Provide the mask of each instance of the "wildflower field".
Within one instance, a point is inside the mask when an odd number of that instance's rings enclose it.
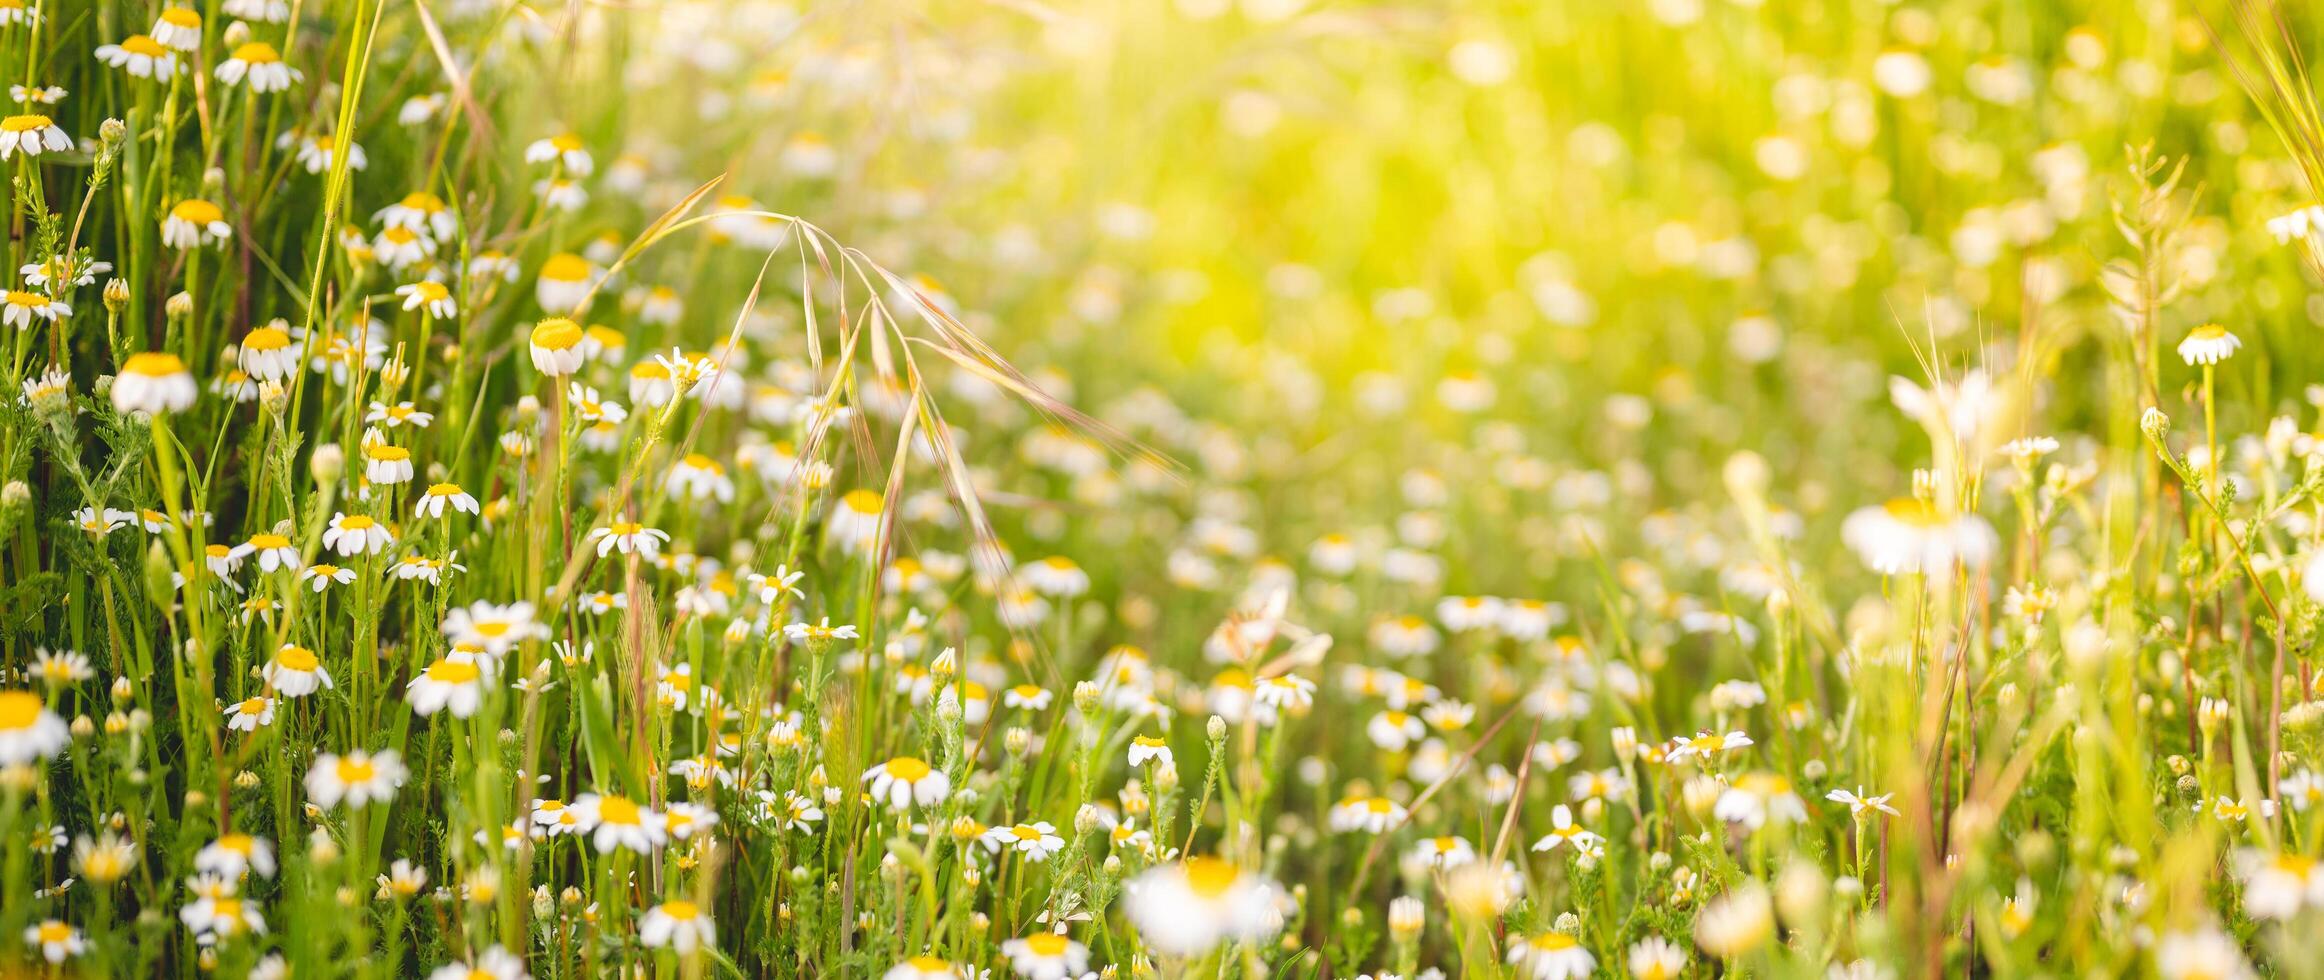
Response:
[[[1509,978],[2324,977],[2324,123],[2307,63],[2324,45],[2324,12],[2262,0],[1421,0],[857,0],[0,0],[0,163],[9,197],[0,306],[0,977]]]

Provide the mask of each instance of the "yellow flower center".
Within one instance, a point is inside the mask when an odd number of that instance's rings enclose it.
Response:
[[[634,826],[641,824],[640,809],[636,803],[624,797],[616,796],[607,796],[600,800],[598,808],[599,817],[602,823]]]
[[[176,355],[165,352],[143,352],[131,356],[122,365],[123,373],[156,378],[170,377],[186,373],[186,366]]]
[[[16,133],[32,132],[46,129],[53,125],[52,120],[46,115],[31,114],[10,116],[0,121],[0,130]]]
[[[692,921],[699,917],[700,911],[697,905],[689,901],[680,900],[666,903],[662,906],[662,912],[670,918],[682,921]]]
[[[223,220],[223,212],[216,204],[198,199],[187,199],[174,206],[171,212],[173,218],[199,225],[206,225]]]
[[[532,331],[531,342],[534,346],[553,351],[564,351],[577,346],[583,338],[583,331],[574,321],[564,318],[551,318],[541,321]]]
[[[427,678],[438,683],[459,685],[473,683],[480,677],[480,668],[472,662],[439,659],[428,666],[424,672]]]
[[[887,764],[887,772],[891,777],[909,783],[916,783],[930,775],[931,767],[924,761],[914,757],[901,756],[891,759]]]
[[[1196,857],[1185,862],[1184,871],[1189,887],[1196,895],[1208,899],[1217,899],[1226,894],[1238,881],[1241,873],[1237,867],[1221,859],[1210,857]]]
[[[540,278],[566,282],[578,282],[588,279],[590,272],[590,266],[586,259],[571,253],[558,253],[544,262],[540,272]]]
[[[201,16],[196,12],[186,7],[169,7],[164,10],[160,16],[161,21],[170,25],[183,28],[199,28],[201,24]]]
[[[20,731],[32,728],[44,709],[44,703],[39,696],[29,691],[0,691],[0,731]]]
[[[237,47],[232,54],[232,59],[254,64],[276,63],[281,61],[280,53],[271,45],[263,42],[250,42]]]
[[[246,349],[273,351],[287,348],[291,341],[289,334],[283,329],[267,326],[262,326],[251,331],[242,341],[242,346]]]
[[[1052,933],[1039,933],[1026,937],[1023,941],[1027,950],[1038,956],[1045,957],[1055,957],[1063,955],[1069,947],[1069,941],[1066,937]]]
[[[317,668],[319,661],[314,651],[308,648],[297,646],[285,646],[278,651],[275,659],[278,666],[289,670],[311,672]]]
[[[376,776],[376,768],[368,758],[345,757],[338,761],[335,771],[338,778],[343,784],[352,785],[369,782]]]
[[[170,53],[168,49],[147,35],[140,34],[130,36],[119,45],[128,54],[152,58],[168,57]]]

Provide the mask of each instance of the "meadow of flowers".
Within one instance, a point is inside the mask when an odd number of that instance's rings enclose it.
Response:
[[[1968,0],[1158,0],[1132,3],[435,0],[0,0],[0,159],[10,206],[0,260],[0,976],[1122,978],[2324,976],[2324,126],[2304,59],[2324,46],[2324,16],[2259,0],[2094,4]]]

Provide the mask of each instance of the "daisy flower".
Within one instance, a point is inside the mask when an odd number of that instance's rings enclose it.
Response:
[[[409,450],[391,445],[380,439],[366,439],[361,450],[365,461],[365,479],[378,485],[395,485],[410,482],[416,473]]]
[[[442,199],[431,193],[420,191],[409,194],[395,203],[375,212],[374,218],[390,229],[400,228],[439,240],[448,240],[458,232],[458,222],[450,208]]]
[[[276,693],[284,697],[294,698],[306,696],[320,689],[333,687],[333,679],[312,649],[292,644],[283,644],[262,670],[262,677]]]
[[[427,488],[420,497],[415,507],[415,517],[442,518],[448,506],[452,510],[473,515],[480,514],[481,508],[477,500],[455,483],[436,483]]]
[[[882,980],[967,980],[960,968],[950,961],[935,956],[915,956],[896,964],[882,975]]]
[[[1772,819],[1779,823],[1792,823],[1807,820],[1805,805],[1795,792],[1789,779],[1776,773],[1751,771],[1736,778],[1733,785],[1720,795],[1714,806],[1714,815],[1720,819],[1756,830]]]
[[[281,569],[298,569],[303,562],[298,550],[286,536],[272,533],[261,533],[253,535],[235,550],[246,556],[254,556],[262,572],[271,572]]]
[[[242,369],[257,379],[280,382],[290,377],[296,372],[301,355],[298,345],[280,320],[253,329],[243,337],[238,346],[239,363]]]
[[[249,733],[270,725],[274,719],[277,702],[273,697],[254,696],[233,704],[225,709],[228,727],[232,730]]]
[[[2241,344],[2240,339],[2217,323],[2208,323],[2192,329],[2177,347],[2177,352],[2189,366],[2209,366],[2217,364],[2236,353]]]
[[[107,65],[124,70],[133,77],[142,78],[170,77],[176,75],[181,69],[175,53],[150,36],[135,33],[119,43],[100,46],[95,52],[96,57]]]
[[[71,739],[69,727],[63,719],[49,709],[38,693],[20,690],[0,690],[0,766],[14,766],[56,756]]]
[[[70,957],[79,955],[87,951],[87,943],[81,931],[67,923],[50,918],[27,928],[23,934],[26,945],[37,949],[42,957],[51,964],[60,964]]]
[[[1901,812],[1889,803],[1893,794],[1882,794],[1875,796],[1865,796],[1860,786],[1853,791],[1845,789],[1833,789],[1826,794],[1825,799],[1846,805],[1854,816],[1861,819],[1873,812],[1884,813],[1893,816]]]
[[[1594,956],[1573,936],[1558,931],[1545,931],[1528,936],[1512,943],[1506,955],[1506,962],[1534,980],[1587,980],[1597,965]]]
[[[403,297],[402,309],[407,311],[422,310],[429,316],[438,319],[449,319],[457,315],[457,306],[448,287],[441,283],[431,280],[423,280],[396,287],[394,294]]]
[[[147,351],[132,355],[123,363],[111,389],[111,401],[119,412],[157,414],[182,411],[190,407],[198,396],[198,387],[184,363],[173,353]]]
[[[1933,504],[1913,498],[1895,498],[1882,505],[1862,508],[1852,513],[1842,524],[1842,539],[1874,571],[1884,575],[1919,574],[1947,574],[1958,564],[1973,568],[1983,567],[2000,545],[1994,529],[1978,515],[1964,514],[1947,518]]]
[[[611,794],[583,793],[575,800],[570,809],[584,832],[591,835],[594,846],[599,853],[610,853],[617,847],[643,854],[651,852],[667,841],[666,820],[661,814],[626,797]]]
[[[547,626],[537,621],[535,607],[527,601],[500,605],[480,600],[466,607],[449,610],[440,628],[455,647],[469,647],[484,651],[490,657],[499,658],[525,640],[545,638],[548,634]]]
[[[650,948],[670,948],[681,956],[692,955],[696,950],[715,946],[716,938],[714,924],[707,911],[690,901],[674,900],[656,906],[645,913],[639,924],[639,941]]]
[[[448,707],[453,717],[470,718],[481,704],[486,676],[485,666],[472,659],[455,654],[435,660],[420,671],[409,683],[406,697],[415,712],[424,718]]]
[[[1196,857],[1146,870],[1125,885],[1126,911],[1146,945],[1167,956],[1196,956],[1224,942],[1257,941],[1279,933],[1284,922],[1276,906],[1276,886],[1270,881],[1216,857]]]
[[[44,152],[58,152],[72,149],[75,141],[47,115],[26,114],[8,116],[0,120],[0,160],[5,160],[19,152],[29,156],[36,156]]]
[[[18,327],[30,327],[36,319],[53,322],[61,317],[72,315],[72,309],[68,304],[40,293],[17,290],[7,290],[4,297],[4,308],[0,308],[0,323]]]
[[[1004,941],[1000,946],[1000,951],[1020,977],[1026,980],[1069,980],[1082,976],[1088,969],[1090,954],[1086,946],[1060,934],[1044,932]]]
[[[205,200],[189,198],[180,201],[173,206],[164,220],[162,230],[162,238],[165,244],[181,250],[193,249],[204,245],[219,245],[232,237],[233,229],[224,219],[224,213],[218,205]]]
[[[542,308],[556,314],[574,312],[589,295],[598,273],[586,258],[570,253],[558,253],[545,260],[536,276],[536,298]]]
[[[182,52],[192,52],[200,47],[202,40],[202,19],[199,13],[188,7],[172,5],[163,9],[151,31],[151,36],[161,44]]]
[[[319,594],[334,585],[343,586],[352,584],[357,578],[356,572],[352,569],[325,563],[319,563],[303,569],[299,572],[299,580],[309,582],[311,589]]]
[[[1673,739],[1667,755],[1669,761],[1676,762],[1697,758],[1706,758],[1755,744],[1747,734],[1741,731],[1733,731],[1723,734],[1707,731],[1701,731],[1692,737],[1679,737]]]
[[[1128,750],[1128,763],[1133,769],[1158,760],[1158,765],[1169,766],[1174,764],[1173,754],[1165,738],[1139,735],[1133,738]]]
[[[1042,821],[1029,824],[1019,824],[1008,827],[993,827],[982,836],[989,847],[1011,849],[1036,863],[1043,862],[1063,849],[1065,842],[1050,822]]]
[[[230,86],[240,84],[246,80],[251,91],[257,93],[286,91],[291,85],[303,79],[303,74],[285,63],[279,51],[271,44],[253,41],[236,47],[227,59],[219,64],[213,72],[218,80]]]
[[[1330,814],[1330,827],[1335,832],[1363,831],[1374,834],[1387,833],[1401,825],[1408,815],[1406,809],[1387,797],[1374,796],[1346,799],[1335,805]]]
[[[552,317],[538,322],[531,332],[528,345],[531,361],[536,370],[552,377],[560,377],[570,375],[578,371],[586,360],[580,346],[585,333],[573,320],[562,317]]]
[[[264,838],[238,833],[228,833],[203,848],[194,857],[194,869],[200,873],[228,879],[238,879],[251,872],[267,878],[273,877],[276,871],[275,852],[270,842]]]
[[[318,134],[301,138],[294,132],[286,132],[277,145],[285,148],[296,143],[296,161],[309,175],[323,175],[333,168],[338,152],[346,152],[349,170],[354,171],[367,170],[368,158],[362,146],[351,141],[342,142],[333,134]]]
[[[1551,831],[1531,845],[1533,850],[1543,852],[1553,851],[1562,845],[1570,845],[1578,854],[1595,855],[1603,845],[1603,837],[1580,826],[1574,821],[1570,807],[1564,804],[1557,804],[1551,812]]]
[[[913,806],[932,807],[946,798],[951,790],[950,778],[921,759],[909,756],[898,756],[868,768],[862,777],[874,799],[886,802],[891,808],[901,810]]]
[[[429,974],[429,980],[530,980],[523,958],[496,944],[488,947],[472,961],[456,961],[437,968]]]
[[[650,563],[659,557],[661,544],[669,542],[670,537],[667,533],[635,522],[617,522],[612,525],[593,529],[587,539],[596,542],[597,553],[602,558],[618,551],[623,554],[637,554]]]
[[[371,517],[363,515],[351,515],[339,512],[330,520],[321,542],[324,548],[336,550],[341,556],[352,556],[381,553],[396,540],[395,535]]]
[[[343,803],[350,807],[361,807],[373,802],[385,802],[391,799],[407,773],[399,754],[391,749],[375,755],[358,750],[346,754],[320,753],[306,778],[305,784],[310,800],[318,807],[328,809]]]

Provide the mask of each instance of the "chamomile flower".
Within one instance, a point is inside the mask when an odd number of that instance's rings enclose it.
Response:
[[[908,756],[898,756],[868,768],[862,777],[873,799],[884,802],[893,809],[903,810],[913,806],[932,807],[944,800],[950,793],[951,782],[948,776],[919,758]]]
[[[564,317],[551,317],[538,322],[531,332],[527,343],[534,369],[552,377],[563,377],[577,372],[586,361],[581,345],[584,335],[582,328],[572,320]]]
[[[0,118],[0,160],[6,160],[18,152],[30,157],[46,152],[59,152],[73,149],[74,143],[70,136],[47,115],[35,114],[23,114]]]
[[[178,51],[191,52],[200,48],[203,37],[202,30],[202,19],[199,13],[190,7],[172,5],[164,8],[158,17],[151,32],[151,36],[160,43]]]
[[[1575,823],[1570,807],[1564,804],[1558,804],[1551,811],[1551,830],[1532,845],[1532,850],[1544,852],[1554,851],[1562,846],[1570,846],[1575,852],[1586,855],[1594,855],[1602,849],[1603,837]]]
[[[407,311],[419,310],[436,319],[449,319],[457,315],[458,308],[449,288],[442,283],[431,280],[421,280],[396,287],[395,294],[403,297],[402,308]]]
[[[324,563],[318,563],[300,570],[299,580],[308,583],[313,592],[320,593],[333,586],[343,586],[352,584],[357,578],[356,572],[352,569]]]
[[[548,626],[537,621],[535,607],[526,601],[502,605],[480,600],[467,606],[449,610],[440,628],[455,648],[466,647],[482,651],[490,658],[502,657],[524,641],[547,638]]]
[[[1063,849],[1065,842],[1050,822],[1041,821],[1032,823],[1022,823],[1011,826],[991,828],[982,836],[989,846],[1014,851],[1032,862],[1043,862]]]
[[[15,766],[53,757],[63,749],[71,738],[67,723],[48,708],[39,694],[22,690],[0,690],[0,767]]]
[[[261,571],[270,572],[286,569],[295,570],[300,568],[303,562],[299,551],[286,536],[269,532],[255,534],[235,549],[245,557],[254,558]]]
[[[328,524],[321,541],[324,548],[331,549],[343,556],[374,555],[380,553],[395,542],[396,536],[386,527],[367,515],[339,513],[335,514]]]
[[[119,43],[100,46],[95,52],[96,58],[112,67],[118,68],[137,78],[168,78],[176,75],[181,69],[176,53],[148,35],[134,34]]]
[[[638,940],[649,948],[668,948],[682,956],[692,955],[697,950],[711,948],[716,945],[716,935],[713,921],[708,912],[690,901],[674,900],[658,905],[646,912],[639,924]]]
[[[361,450],[365,463],[365,479],[377,485],[395,485],[410,482],[416,474],[410,450],[388,444],[383,438],[366,438]]]
[[[826,520],[825,534],[849,554],[859,555],[871,552],[880,535],[884,502],[879,492],[866,489],[856,489],[844,494],[830,506]]]
[[[672,540],[666,532],[634,522],[616,522],[608,526],[593,529],[588,536],[589,541],[595,542],[597,554],[602,558],[618,552],[625,555],[636,554],[649,563],[659,558],[661,545]]]
[[[258,695],[230,704],[224,710],[229,729],[249,733],[272,724],[278,702],[275,698]]]
[[[1042,932],[1004,941],[1000,946],[1000,953],[1009,960],[1012,969],[1024,980],[1070,980],[1083,976],[1088,969],[1090,954],[1086,946],[1061,934]]]
[[[37,950],[49,964],[60,964],[69,958],[86,952],[88,946],[85,938],[79,929],[60,920],[48,919],[27,928],[23,934],[26,946]]]
[[[1754,771],[1735,777],[1733,785],[1720,794],[1714,806],[1714,815],[1720,819],[1756,830],[1771,820],[1780,823],[1796,823],[1807,819],[1806,807],[1788,778],[1776,773]]]
[[[1678,737],[1673,739],[1666,757],[1673,762],[1695,759],[1706,759],[1755,744],[1749,735],[1741,731],[1731,731],[1723,734],[1709,731],[1702,731],[1691,737]]]
[[[263,934],[266,930],[265,921],[257,904],[240,897],[237,884],[231,880],[202,876],[188,881],[188,888],[196,898],[180,910],[181,921],[193,933],[198,945],[213,945],[221,940],[252,934]]]
[[[524,158],[527,163],[553,163],[565,173],[575,177],[588,177],[594,170],[594,161],[578,135],[567,132],[555,136],[536,140],[526,147]]]
[[[289,20],[290,8],[289,0],[224,0],[221,9],[230,17],[242,20],[264,23],[281,23]]]
[[[275,321],[253,329],[243,337],[238,346],[238,357],[241,368],[255,378],[265,381],[281,382],[295,374],[301,357],[300,345],[292,336],[283,321]]]
[[[2217,323],[2208,323],[2192,329],[2177,347],[2177,352],[2189,366],[2213,366],[2233,355],[2241,346],[2241,340]]]
[[[1400,752],[1426,735],[1426,728],[1419,718],[1399,710],[1387,710],[1377,714],[1366,724],[1366,732],[1371,741],[1383,751]]]
[[[1270,937],[1282,929],[1284,920],[1276,906],[1276,886],[1270,881],[1219,858],[1205,856],[1154,867],[1138,875],[1125,886],[1126,912],[1147,946],[1167,956],[1192,956],[1204,953],[1224,942],[1256,941]]]
[[[369,246],[374,257],[391,271],[401,271],[428,261],[435,255],[439,247],[423,230],[398,225],[384,228]]]
[[[187,198],[174,204],[164,220],[162,228],[162,241],[173,248],[188,250],[207,245],[219,245],[232,238],[233,227],[226,222],[223,210],[217,205],[206,200]]]
[[[523,958],[498,945],[492,945],[485,949],[471,961],[457,961],[437,968],[429,974],[429,980],[529,980],[530,976],[526,970]]]
[[[374,754],[355,750],[346,754],[319,753],[305,780],[309,799],[318,807],[329,809],[344,803],[348,807],[361,807],[374,802],[387,802],[408,774],[399,754],[391,749]]]
[[[458,232],[458,221],[449,206],[442,199],[431,193],[421,191],[410,194],[375,213],[374,218],[390,229],[400,228],[441,241],[453,238]]]
[[[1901,812],[1889,803],[1892,794],[1866,796],[1860,785],[1853,791],[1836,787],[1825,795],[1825,799],[1846,805],[1854,817],[1863,819],[1876,812],[1894,816]]]
[[[666,488],[691,500],[715,500],[729,503],[734,499],[735,487],[733,480],[727,474],[726,467],[710,457],[700,453],[690,453],[682,457],[673,467],[666,480]]]
[[[1336,832],[1362,831],[1373,834],[1385,834],[1402,825],[1408,814],[1403,806],[1385,797],[1373,796],[1344,799],[1334,806],[1329,817],[1331,829]]]
[[[183,411],[192,406],[199,394],[197,385],[184,363],[172,353],[148,351],[132,355],[123,363],[111,390],[111,400],[116,410],[126,413],[158,414]]]
[[[600,273],[587,259],[573,253],[557,253],[546,260],[538,271],[536,281],[536,299],[543,309],[559,316],[575,312],[591,292]]]
[[[246,83],[253,93],[267,93],[284,91],[303,78],[303,74],[283,61],[281,53],[272,45],[264,42],[252,41],[236,47],[227,59],[221,62],[213,72],[218,80],[230,86]]]
[[[333,687],[333,679],[312,649],[292,644],[283,644],[262,670],[263,678],[277,695],[288,698],[304,697],[320,689]]]
[[[227,833],[195,854],[194,867],[197,872],[225,879],[237,879],[254,872],[262,877],[272,878],[277,870],[273,845],[265,838],[239,833]]]
[[[648,855],[667,841],[666,821],[663,815],[626,797],[614,794],[582,793],[570,806],[584,833],[589,834],[598,853],[610,853],[617,847]]]
[[[456,718],[470,718],[480,707],[488,675],[485,664],[457,653],[434,660],[409,681],[406,697],[416,714],[425,717],[446,709]]]
[[[362,171],[368,168],[368,158],[363,146],[352,141],[343,141],[333,134],[324,133],[302,136],[295,132],[285,132],[277,147],[288,148],[295,144],[295,158],[300,167],[310,175],[324,175],[332,170],[340,153],[345,153],[349,171]]]
[[[73,314],[68,304],[40,293],[8,289],[0,300],[0,323],[21,328],[28,328],[37,320],[53,322],[58,319]]]
[[[481,513],[481,507],[477,500],[455,483],[437,483],[429,486],[420,496],[415,506],[415,516],[427,518],[442,518],[447,508],[454,511],[474,515]]]
[[[1535,933],[1512,942],[1505,957],[1506,962],[1534,980],[1584,980],[1591,976],[1596,966],[1595,957],[1573,936],[1553,930]]]
[[[1947,517],[1932,504],[1913,498],[1895,498],[1880,506],[1861,508],[1850,515],[1842,524],[1842,538],[1873,571],[1885,575],[1950,573],[1957,565],[1976,569],[1985,565],[2000,544],[1993,528],[1975,513]]]

